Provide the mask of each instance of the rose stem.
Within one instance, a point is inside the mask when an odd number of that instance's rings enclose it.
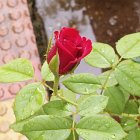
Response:
[[[57,93],[58,91],[59,81],[60,77],[57,75],[55,75],[55,77],[53,89],[53,95],[58,97],[63,100],[77,107],[77,104],[69,100]]]
[[[54,83],[53,90],[54,90],[53,93],[54,96],[57,96],[57,94],[59,83],[59,76],[57,75],[55,75]]]

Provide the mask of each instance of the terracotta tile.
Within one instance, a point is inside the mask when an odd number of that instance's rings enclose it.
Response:
[[[0,0],[0,66],[16,58],[26,58],[30,59],[35,69],[35,74],[38,79],[40,79],[40,71],[39,73],[40,65],[40,59],[39,57],[34,34],[29,12],[26,0]],[[14,132],[14,131],[9,128],[9,125],[13,123],[15,120],[14,114],[12,108],[14,99],[8,99],[15,97],[16,93],[19,91],[22,86],[24,86],[32,81],[31,79],[30,81],[15,83],[17,84],[4,84],[0,83],[0,140],[27,140],[27,138],[26,137]]]
[[[29,12],[26,0],[0,0],[0,65],[4,65],[3,64],[8,62],[13,59],[18,58],[25,58],[30,59],[35,69],[35,76],[36,74],[39,80],[40,78],[40,71],[39,73],[40,67],[40,61],[36,44],[36,42],[34,34]],[[22,82],[24,83],[14,84],[0,84],[0,100],[3,100],[14,97],[18,90],[26,83]]]
[[[16,121],[15,120],[15,119],[12,107],[13,105],[14,99],[9,99],[11,100],[1,101],[0,104],[0,140],[27,140],[27,138],[26,137],[21,135],[21,134],[15,132],[9,128],[10,124],[11,124]]]

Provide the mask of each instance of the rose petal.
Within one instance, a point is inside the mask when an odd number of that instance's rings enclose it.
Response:
[[[61,43],[63,43],[63,47],[64,45],[66,50],[67,49],[74,57],[76,57],[78,49],[77,51],[77,49],[75,44],[67,40],[66,40]]]
[[[57,31],[55,31],[54,34],[56,40],[59,39],[59,32]]]
[[[69,62],[66,66],[59,69],[59,73],[61,74],[65,74],[68,73],[73,70],[73,69],[80,61],[77,59],[74,60]]]
[[[63,46],[58,40],[56,43],[56,47],[58,48],[58,52],[60,61],[60,68],[64,67],[71,61],[75,59],[75,57],[64,47]]]
[[[83,58],[89,54],[92,50],[92,44],[91,40],[86,40],[85,36],[84,38],[83,36],[82,47],[83,45],[82,49],[83,48],[82,52],[83,50],[81,58]]]
[[[47,57],[47,61],[50,62],[50,61],[56,53],[58,51],[60,63],[59,68],[59,74],[64,74],[68,73],[73,70],[75,66],[79,64],[82,58],[83,58],[91,52],[92,48],[92,46],[91,41],[86,39],[85,37],[81,38],[78,31],[76,29],[70,28],[62,28],[62,30],[60,32],[56,31],[54,32],[55,40],[55,44],[51,49]]]
[[[77,45],[81,42],[81,38],[79,34],[79,31],[73,28],[67,28],[66,27],[62,28],[62,30],[60,32],[60,36],[59,34],[60,41],[68,40],[72,42],[76,45]]]

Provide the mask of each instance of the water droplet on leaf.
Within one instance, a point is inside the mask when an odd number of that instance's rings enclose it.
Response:
[[[117,137],[114,135],[110,136],[114,139]]]

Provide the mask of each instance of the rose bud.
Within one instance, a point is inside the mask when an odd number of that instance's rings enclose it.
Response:
[[[67,28],[65,27],[61,29],[60,32],[56,31],[54,33],[55,37],[55,41],[54,45],[53,45],[48,53],[47,58],[48,65],[50,63],[51,63],[52,58],[57,54],[58,54],[59,60],[59,70],[58,68],[59,75],[61,75],[69,73],[80,63],[81,59],[88,55],[91,51],[92,49],[92,45],[91,40],[84,38],[86,37],[81,37],[79,34],[79,33],[80,32],[73,28]]]

